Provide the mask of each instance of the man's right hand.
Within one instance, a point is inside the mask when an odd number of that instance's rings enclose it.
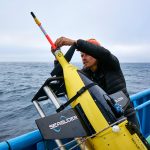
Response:
[[[59,48],[63,46],[69,46],[73,45],[76,41],[65,37],[62,37],[58,38],[55,42],[56,47]]]

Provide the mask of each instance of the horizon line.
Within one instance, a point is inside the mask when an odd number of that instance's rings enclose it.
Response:
[[[0,61],[0,63],[55,63],[52,61]],[[122,63],[150,63],[150,62],[119,62]],[[73,61],[70,63],[83,63],[80,61]]]

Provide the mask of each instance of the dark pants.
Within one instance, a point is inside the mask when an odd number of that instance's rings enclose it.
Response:
[[[137,128],[140,129],[140,126],[137,118],[135,113],[127,117],[127,119],[130,123],[131,122],[135,125],[136,125]]]
[[[134,103],[130,102],[125,112],[125,116],[127,117],[127,120],[135,125],[136,125],[137,128],[140,129],[140,124],[139,123],[134,109],[133,104]]]

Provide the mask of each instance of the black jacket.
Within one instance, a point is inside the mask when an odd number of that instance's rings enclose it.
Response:
[[[90,55],[98,60],[98,68],[95,73],[90,70],[91,69],[83,68],[83,70],[87,75],[87,76],[99,85],[106,93],[111,94],[112,94],[118,91],[122,91],[125,93],[128,98],[129,96],[126,88],[126,84],[120,65],[119,60],[108,50],[103,47],[92,44],[83,40],[78,40],[76,46],[79,51],[86,53]]]
[[[76,48],[80,51],[88,54],[92,56],[98,60],[98,67],[97,71],[93,73],[90,69],[83,68],[83,70],[87,75],[87,76],[95,82],[108,94],[112,94],[119,91],[123,91],[125,95],[129,98],[129,95],[126,88],[126,84],[123,73],[122,72],[119,61],[111,52],[103,47],[95,45],[83,40],[78,40],[76,46]],[[127,116],[128,121],[132,122],[133,123],[139,128],[139,124],[137,119],[136,116],[135,111],[134,111],[132,102],[129,100],[126,105],[125,112],[125,116]],[[127,115],[131,112],[135,112],[131,114],[133,115]]]

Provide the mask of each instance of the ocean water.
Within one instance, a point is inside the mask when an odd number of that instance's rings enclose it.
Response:
[[[37,129],[35,122],[35,119],[41,118],[40,117],[34,106],[31,101],[33,97],[48,77],[50,77],[50,73],[53,67],[53,64],[45,63],[0,63],[0,142],[9,139]],[[128,91],[130,95],[144,90],[150,87],[150,63],[122,63],[121,66],[126,80]],[[45,102],[42,106],[49,114],[54,113],[54,106]],[[75,64],[81,68],[81,63]]]

